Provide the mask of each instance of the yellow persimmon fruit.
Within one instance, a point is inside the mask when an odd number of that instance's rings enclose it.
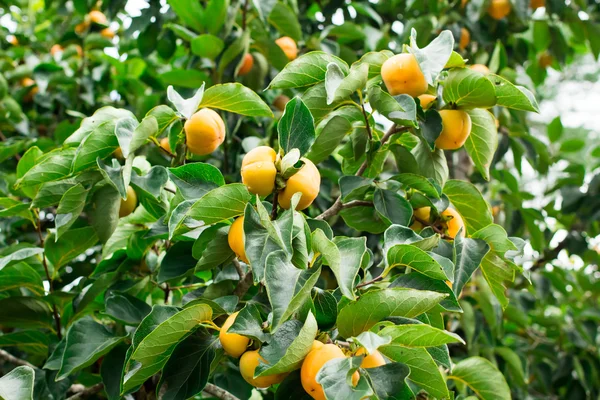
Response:
[[[192,117],[186,121],[184,128],[186,136],[186,143],[189,151],[194,154],[199,155],[206,155],[213,152],[222,144],[225,139],[225,126],[224,122],[218,113],[208,108],[203,108],[192,115]]]
[[[109,28],[105,28],[100,31],[100,35],[108,39],[110,39],[114,38],[115,34],[113,30]]]
[[[222,326],[219,335],[219,339],[222,346],[225,352],[229,355],[233,357],[238,358],[245,352],[250,342],[250,339],[244,336],[234,333],[227,333],[227,331],[233,324],[239,312],[236,312],[228,316],[228,317]]]
[[[247,53],[244,57],[242,64],[238,72],[238,75],[242,76],[248,74],[251,70],[253,66],[254,62],[254,60],[253,56],[249,53]]]
[[[160,140],[160,146],[164,149],[170,152],[171,152],[171,150],[168,137],[165,137]]]
[[[298,50],[296,42],[290,37],[285,36],[276,40],[275,42],[283,51],[288,59],[291,61],[297,58]]]
[[[277,110],[282,111],[286,110],[285,109],[286,104],[290,101],[289,97],[284,95],[280,95],[273,101],[273,105]]]
[[[443,110],[439,111],[442,121],[442,130],[435,142],[436,147],[445,150],[454,150],[463,146],[471,131],[471,119],[468,113],[462,110]]]
[[[88,23],[84,22],[77,24],[74,29],[75,33],[76,33],[80,35],[86,31],[88,29],[89,25]]]
[[[90,22],[98,24],[105,25],[107,24],[107,19],[105,15],[105,14],[100,11],[96,10],[92,10],[88,15],[88,18]]]
[[[441,213],[441,216],[438,226],[446,232],[449,237],[455,238],[462,227],[461,237],[465,235],[464,226],[464,222],[461,216],[455,209],[449,207]],[[420,221],[429,223],[431,210],[431,207],[424,207],[414,210],[413,214],[416,222],[419,222],[419,225],[424,226]]]
[[[384,62],[381,68],[382,79],[391,95],[407,94],[413,97],[417,97],[423,94],[427,91],[428,85],[424,75],[414,55],[407,53],[394,55]]]
[[[63,51],[64,50],[62,46],[58,44],[56,44],[51,47],[50,52],[51,55],[54,56],[58,53]]]
[[[322,348],[325,344],[323,342],[316,340],[314,340],[311,348],[311,352],[313,350]]]
[[[421,107],[425,110],[429,108],[432,103],[436,100],[436,96],[428,94],[423,94],[419,96],[417,97],[419,98]]]
[[[228,242],[231,249],[243,262],[248,263],[248,260],[245,253],[245,242],[243,228],[244,216],[239,216],[230,227],[228,235]]]
[[[304,360],[301,369],[301,382],[304,389],[314,400],[325,400],[326,398],[322,387],[316,380],[316,376],[325,363],[333,359],[342,358],[346,357],[340,348],[333,344],[326,344],[321,347],[310,351]],[[352,381],[353,385],[357,385],[359,378],[358,370],[352,375]]]
[[[124,217],[132,213],[135,209],[137,205],[137,196],[134,190],[131,186],[128,186],[126,193],[127,193],[127,198],[121,200],[119,211],[119,217]]]
[[[461,8],[465,8],[465,7],[467,4],[469,0],[461,0]]]
[[[373,368],[381,366],[386,364],[385,360],[379,351],[375,350],[374,352],[366,356],[361,363],[360,368]],[[366,350],[361,347],[356,353],[357,357],[361,355],[366,354]]]
[[[545,52],[541,54],[538,61],[540,66],[541,67],[545,69],[550,66],[553,62],[553,57],[547,52]]]
[[[480,73],[486,75],[490,73],[490,71],[488,67],[482,64],[474,64],[469,67],[472,70]]]
[[[498,20],[502,19],[510,13],[512,8],[511,4],[509,0],[491,0],[488,7],[487,12],[493,19]]]
[[[467,47],[470,42],[471,37],[470,33],[465,27],[461,28],[461,33],[459,43],[459,50],[463,50]]]
[[[19,42],[16,36],[12,35],[8,40],[9,43],[14,46],[18,46],[19,44]]]
[[[263,357],[261,357],[258,350],[246,351],[241,357],[239,366],[242,377],[251,385],[257,388],[267,388],[282,381],[286,377],[285,373],[260,377],[255,378],[254,375],[256,367],[258,366],[260,361],[266,362]]]
[[[312,161],[302,157],[304,164],[297,173],[293,175],[287,180],[285,188],[279,194],[278,200],[281,207],[288,210],[291,206],[291,200],[294,194],[298,192],[303,193],[295,210],[303,210],[310,206],[319,194],[321,177],[319,171]]]
[[[30,90],[23,96],[23,100],[26,102],[30,102],[32,101],[35,94],[39,92],[39,88],[37,87],[36,82],[32,79],[28,77],[23,77],[20,82],[22,87],[30,87]]]
[[[268,146],[260,146],[253,149],[245,155],[242,161],[241,171],[242,181],[251,193],[261,196],[266,196],[273,192],[275,185],[275,181],[277,170],[275,166],[275,162],[277,155],[274,149]]]
[[[530,2],[530,6],[532,9],[536,9],[541,7],[545,7],[545,0],[531,0]]]

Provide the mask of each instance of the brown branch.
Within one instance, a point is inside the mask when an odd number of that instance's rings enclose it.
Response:
[[[163,189],[168,192],[173,193],[171,194],[176,194],[176,191],[167,187],[164,187]]]
[[[6,360],[10,363],[20,366],[27,366],[35,369],[36,367],[28,362],[24,360],[18,358],[12,355],[4,350],[0,349],[0,359]]]
[[[440,235],[442,239],[450,240],[454,239],[453,238],[445,234],[443,230],[434,224],[436,223],[431,223],[420,218],[414,215],[413,214],[413,218],[418,222],[425,226],[431,227],[434,231]]]
[[[246,29],[246,25],[248,6],[248,0],[244,0],[244,2],[242,10],[242,30],[244,30]]]
[[[56,304],[52,304],[53,317],[55,322],[57,338],[60,340],[62,339],[61,326],[61,322],[60,317],[57,310]],[[43,265],[45,271],[46,277],[49,283],[49,293],[53,293],[53,280],[50,275],[44,250],[42,253],[42,257]],[[42,235],[41,228],[41,221],[38,217],[37,225],[36,227],[42,249],[44,249],[44,239]]]
[[[271,216],[271,220],[275,220],[277,219],[278,207],[278,196],[279,192],[277,189],[274,194],[273,201]]]
[[[567,247],[568,243],[568,236],[560,242],[555,248],[550,250],[544,251],[543,256],[537,260],[535,262],[530,269],[530,271],[534,271],[546,265],[545,264],[555,259],[561,251]]]
[[[240,399],[229,392],[213,384],[209,383],[207,383],[203,390],[204,391],[209,394],[223,400],[240,400]]]
[[[165,148],[160,145],[158,145],[159,150],[160,150],[172,158],[176,158],[176,155],[172,153],[172,152]]]
[[[370,280],[365,282],[360,283],[355,287],[358,288],[363,287],[374,283],[379,281],[383,279],[385,277],[382,275],[380,275]]]
[[[233,294],[237,296],[240,299],[242,299],[249,289],[253,284],[253,276],[251,271],[247,272],[243,279],[239,281],[237,286],[235,289]]]
[[[99,383],[95,385],[84,389],[67,398],[66,400],[78,400],[83,399],[87,397],[96,393],[100,392],[103,388],[104,387],[102,383]]]
[[[361,107],[362,111],[366,126],[367,133],[370,141],[373,137],[369,121],[368,116],[366,110],[364,106],[364,102],[361,101]],[[362,96],[361,99],[362,101]]]
[[[234,258],[233,261],[234,266],[240,278],[240,280],[243,280],[245,278],[245,274],[237,258]]]
[[[323,220],[335,215],[341,211],[341,210],[355,207],[364,206],[373,206],[373,203],[369,201],[355,200],[349,202],[344,204],[341,201],[341,197],[339,197],[334,204],[327,210],[315,218],[316,219]]]

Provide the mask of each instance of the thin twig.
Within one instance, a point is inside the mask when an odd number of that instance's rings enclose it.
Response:
[[[356,288],[358,288],[366,286],[374,283],[379,281],[383,279],[385,277],[382,275],[380,275],[368,281],[357,284]]]
[[[66,400],[78,400],[83,399],[87,397],[96,393],[100,392],[103,388],[104,387],[102,383],[99,383],[95,385],[80,391],[73,395],[67,398]]]
[[[237,258],[234,258],[233,261],[234,266],[240,278],[240,280],[243,280],[245,276],[245,272],[243,271],[242,267]]]
[[[242,30],[244,30],[246,29],[246,25],[248,6],[248,0],[245,0],[243,5],[242,12]]]
[[[315,218],[321,220],[326,219],[340,212],[341,210],[351,208],[363,206],[373,206],[373,203],[369,201],[355,200],[349,202],[344,204],[341,202],[341,198],[338,198],[332,207],[327,210]]]
[[[209,394],[223,400],[240,400],[240,399],[229,392],[213,384],[209,383],[207,383],[203,390]]]
[[[373,137],[369,121],[367,113],[365,108],[364,103],[362,100],[362,96],[361,94],[360,99],[361,107],[366,126],[367,133],[370,141]]]
[[[425,226],[426,226],[430,227],[444,239],[450,240],[453,239],[453,238],[445,234],[444,231],[437,226],[433,223],[433,224],[428,221],[426,221],[414,215],[413,214],[413,218],[418,222]]]
[[[237,297],[241,299],[246,294],[249,289],[253,284],[253,276],[251,271],[249,271],[244,277],[243,279],[239,281],[237,286],[235,289],[233,294],[237,296]]]
[[[279,191],[277,190],[274,192],[272,209],[271,216],[271,220],[275,220],[277,219],[278,207],[278,197]]]
[[[57,338],[60,340],[62,339],[61,326],[61,322],[60,317],[57,310],[56,304],[52,304],[53,317],[55,322]],[[42,257],[43,265],[45,271],[46,277],[49,283],[49,293],[53,293],[53,280],[50,275],[44,250],[42,253]],[[42,235],[41,228],[41,220],[38,218],[36,229],[39,237],[41,248],[44,249],[44,239]]]
[[[3,359],[9,362],[9,363],[21,366],[27,366],[35,369],[36,367],[28,362],[24,360],[18,358],[12,355],[4,350],[0,349],[0,359]]]
[[[172,152],[165,148],[160,145],[158,145],[159,150],[160,150],[171,157],[172,158],[176,158],[176,155],[172,153]]]
[[[171,194],[176,194],[176,191],[167,187],[164,187],[163,189],[168,192],[173,193]]]

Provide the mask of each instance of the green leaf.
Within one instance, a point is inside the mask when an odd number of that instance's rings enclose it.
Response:
[[[495,347],[494,352],[504,359],[510,370],[512,375],[518,382],[519,386],[524,386],[528,383],[528,379],[523,366],[521,359],[517,353],[511,349],[507,347]]]
[[[493,251],[502,256],[509,251],[517,251],[518,249],[516,245],[509,239],[506,232],[502,226],[496,224],[492,224],[472,234],[471,237],[475,239],[481,239],[488,243]]]
[[[128,346],[123,344],[118,346],[117,346],[104,356],[100,368],[100,374],[102,378],[102,382],[104,385],[104,392],[106,393],[108,400],[121,400],[120,391],[122,372],[126,357]]]
[[[123,156],[128,158],[128,154],[132,154],[148,142],[148,138],[159,135],[159,128],[158,121],[155,116],[150,115],[142,119],[141,123],[137,126],[133,132],[129,146],[128,153],[124,152],[124,148],[121,144],[121,148],[123,151]]]
[[[390,178],[397,181],[409,188],[415,189],[421,192],[430,197],[434,198],[439,199],[441,194],[436,186],[431,179],[426,178],[420,175],[415,174],[411,173],[401,173]]]
[[[68,175],[71,171],[71,167],[75,154],[75,149],[69,148],[65,149],[57,149],[45,154],[36,160],[36,165],[27,171],[16,183],[16,188],[35,186],[44,183],[58,180]]]
[[[504,78],[490,73],[487,77],[494,85],[497,99],[496,105],[519,110],[537,112],[539,113],[539,107],[533,94],[529,90],[522,86],[514,85]]]
[[[110,185],[107,184],[102,187],[98,188],[94,194],[92,200],[92,209],[90,213],[91,223],[95,230],[101,242],[107,243],[113,233],[116,229],[119,222],[119,211],[121,199],[119,192]]]
[[[286,104],[285,110],[278,124],[277,128],[279,136],[279,144],[286,154],[296,147],[300,152],[300,156],[304,155],[309,149],[314,142],[316,137],[313,117],[309,110],[300,97],[295,97]]]
[[[417,127],[416,104],[413,98],[404,94],[393,96],[382,90],[380,86],[372,86],[368,92],[368,98],[371,106],[385,117],[401,126],[410,126]]]
[[[459,235],[457,235],[454,242],[455,250],[455,258],[454,262],[455,266],[455,279],[453,283],[453,292],[460,295],[463,287],[469,280],[474,272],[479,266],[484,257],[490,249],[489,245],[484,241],[480,239],[463,238]]]
[[[119,146],[119,142],[115,133],[115,129],[117,124],[129,122],[130,123],[137,123],[137,119],[128,116],[127,118],[114,121],[109,120],[99,125],[87,136],[82,140],[77,149],[72,164],[72,172],[76,173],[94,166],[97,162],[97,158],[102,159],[112,154]]]
[[[270,108],[255,92],[239,83],[227,83],[211,86],[205,92],[199,107],[214,108],[246,116],[261,117],[267,117],[274,118]]]
[[[55,241],[57,241],[63,233],[64,234],[77,219],[80,215],[84,208],[88,192],[81,184],[77,184],[77,185],[66,191],[60,201],[56,213],[55,221],[56,231]]]
[[[337,321],[337,325],[341,336],[346,338],[355,336],[369,329],[381,320],[390,316],[399,316],[411,318],[427,311],[433,307],[443,299],[447,295],[434,292],[400,288],[395,288],[391,289],[375,290],[366,293],[357,300],[349,303],[339,313]]]
[[[225,181],[219,169],[208,163],[197,162],[183,165],[175,168],[168,168],[170,178],[177,187],[185,200],[194,200],[199,198],[214,189],[225,184]]]
[[[70,327],[66,335],[66,344],[64,350],[60,367],[57,376],[57,380],[65,379],[73,373],[92,364],[118,344],[125,339],[125,336],[116,336],[103,325],[94,321],[90,318],[85,318],[77,321]]]
[[[196,266],[196,271],[208,270],[231,261],[235,256],[228,243],[228,229],[225,227],[220,227],[217,225],[202,232],[198,239],[194,244],[193,250],[194,254],[199,244],[198,240],[208,241],[202,251]]]
[[[515,278],[515,271],[518,268],[511,262],[507,261],[492,252],[488,252],[481,262],[481,270],[484,277],[488,283],[491,289],[503,308],[508,307],[509,300],[505,294],[506,290],[504,283],[506,281],[513,282]]]
[[[440,371],[438,366],[425,348],[409,348],[396,345],[388,345],[380,348],[379,350],[382,354],[396,362],[404,363],[409,367],[411,372],[407,379],[413,382],[428,392],[432,396],[436,398],[448,398],[449,394],[445,380]]]
[[[312,293],[311,298],[316,320],[320,329],[324,330],[332,328],[335,324],[337,316],[337,301],[333,294],[327,291],[314,287]]]
[[[33,400],[34,386],[34,376],[35,372],[34,369],[28,366],[19,366],[0,378],[0,398],[4,400]]]
[[[564,132],[564,129],[560,116],[556,116],[547,126],[547,134],[549,139],[552,143],[556,143],[562,136]]]
[[[359,367],[363,357],[344,357],[332,359],[326,362],[317,374],[316,380],[322,387],[325,393],[326,398],[334,400],[358,400],[371,397],[374,393],[366,378],[361,376],[359,381],[356,386],[352,386],[352,375]]]
[[[229,333],[236,333],[251,338],[260,342],[269,342],[271,337],[269,333],[264,332],[262,327],[263,321],[258,306],[254,304],[247,304],[237,315],[234,322],[227,331]]]
[[[53,235],[49,236],[44,245],[46,256],[56,270],[64,266],[76,257],[95,244],[98,240],[95,230],[91,227],[82,227],[84,228],[71,229],[65,232],[59,240],[53,240]]]
[[[107,165],[99,158],[97,159],[97,163],[100,172],[106,181],[117,190],[122,198],[127,197],[127,188],[129,184],[131,176],[133,157],[131,157],[126,160],[125,166],[121,166],[118,160],[114,158],[112,160],[112,166]]]
[[[438,329],[427,324],[402,324],[404,325],[390,326],[383,329],[378,333],[383,336],[387,336],[391,337],[392,343],[407,347],[430,347],[439,346],[450,343],[460,343],[465,344],[464,340],[456,334],[444,330]]]
[[[352,126],[348,120],[338,115],[336,115],[324,122],[317,127],[317,136],[305,157],[317,164],[325,160],[328,156],[334,152],[345,136],[351,132]]]
[[[448,29],[443,31],[423,49],[419,49],[417,42],[417,31],[412,27],[410,38],[410,51],[416,58],[428,84],[432,85],[439,74],[448,62],[451,56],[454,45],[454,37]]]
[[[507,400],[511,399],[511,391],[502,373],[489,361],[481,357],[470,357],[457,363],[448,379],[452,379],[465,384],[476,393],[478,397],[484,400]]]
[[[11,327],[25,329],[53,329],[53,323],[50,309],[47,303],[32,297],[26,297],[15,296],[1,299],[0,300],[0,319],[4,327]]]
[[[469,182],[458,180],[449,180],[444,186],[443,193],[447,195],[450,201],[465,221],[467,233],[474,232],[483,228],[493,223],[493,217],[491,213],[490,208],[477,187]]]
[[[288,5],[282,2],[277,2],[272,9],[268,17],[268,22],[275,27],[282,36],[289,36],[297,42],[302,40],[302,31],[296,12]]]
[[[302,305],[309,298],[312,288],[315,284],[320,274],[320,268],[317,269],[313,268],[306,270],[302,270],[297,268],[289,261],[285,252],[281,250],[269,254],[266,259],[265,270],[265,284],[269,300],[271,304],[273,316],[272,320],[271,331],[276,331],[280,324],[290,318]]]
[[[180,278],[191,272],[195,268],[196,262],[192,255],[192,250],[193,244],[190,242],[182,241],[176,243],[168,249],[164,257],[161,262],[157,279],[160,284],[174,279]]]
[[[180,311],[153,328],[139,343],[132,352],[124,371],[125,375],[122,388],[122,393],[134,391],[150,377],[162,369],[180,341],[197,328],[200,323],[211,320],[212,312],[209,306],[205,304],[199,304]],[[163,339],[168,336],[168,341]]]
[[[327,65],[332,62],[338,64],[345,76],[348,72],[348,67],[346,63],[338,57],[319,51],[314,51],[303,55],[285,66],[285,67],[270,83],[268,89],[281,89],[302,87],[314,85],[325,80]]]
[[[191,398],[202,391],[208,380],[211,369],[211,365],[219,353],[219,341],[218,336],[211,335],[204,329],[199,329],[178,344],[165,366],[160,379],[158,389],[161,393],[161,399],[167,400],[186,399]]]
[[[343,209],[340,213],[345,223],[350,227],[358,231],[364,231],[376,234],[382,233],[389,225],[388,221],[384,221],[374,207],[370,206],[359,206],[345,209]]]
[[[29,353],[46,357],[48,354],[49,339],[47,335],[39,330],[24,330],[10,333],[6,333],[0,336],[0,347],[16,347],[21,350]]]
[[[128,325],[137,325],[151,312],[151,307],[145,302],[125,293],[121,294],[116,293],[111,293],[105,300],[105,313],[118,321]]]
[[[0,270],[1,270],[8,265],[19,261],[24,260],[42,253],[45,251],[41,248],[35,247],[25,247],[17,250],[1,258],[0,259]]]
[[[34,294],[42,296],[45,292],[42,279],[38,272],[26,263],[24,262],[18,262],[18,263],[10,265],[0,270],[0,292],[23,288],[30,290]],[[0,336],[1,339],[4,336]]]
[[[462,109],[483,108],[490,108],[496,104],[496,98],[493,83],[485,76],[480,73],[467,68],[456,68],[448,71],[448,77],[444,80],[443,99],[446,103],[453,104]]]
[[[397,399],[404,398],[401,394],[410,389],[408,387],[405,380],[411,372],[409,367],[404,364],[395,362],[393,363],[387,364],[374,368],[369,368],[365,370],[374,388],[376,394],[379,399]]]
[[[208,78],[207,72],[193,69],[180,69],[174,68],[170,70],[162,73],[159,77],[164,85],[171,85],[184,88],[193,89],[197,89],[201,87]]]
[[[281,325],[274,335],[268,346],[261,347],[260,351],[260,355],[266,360],[266,364],[262,362],[258,365],[255,371],[255,376],[259,377],[289,372],[294,370],[300,368],[304,359],[311,349],[318,330],[317,323],[313,314],[309,312],[303,326],[300,321],[289,321]],[[299,324],[302,329],[297,329]]]
[[[489,111],[480,109],[474,109],[467,111],[471,119],[472,126],[471,131],[465,143],[465,149],[478,170],[486,180],[490,179],[489,171],[498,145],[498,135],[494,117]]]
[[[376,188],[374,194],[373,200],[375,209],[376,209],[380,216],[390,224],[396,224],[406,226],[410,224],[413,212],[412,207],[406,198],[395,192],[394,191]]]
[[[191,43],[191,47],[192,53],[198,56],[208,58],[214,60],[223,50],[225,45],[223,41],[219,37],[209,34],[203,34],[192,39]]]
[[[438,304],[449,312],[462,312],[460,305],[451,287],[448,286],[445,281],[430,278],[418,272],[413,271],[409,274],[400,274],[389,287],[396,287],[411,288],[421,290],[433,291],[447,294],[447,297],[445,298]]]
[[[190,119],[192,115],[196,112],[203,98],[205,90],[204,91],[205,85],[204,80],[200,85],[196,86],[194,84],[193,88],[199,87],[195,92],[193,96],[189,98],[183,98],[171,85],[167,89],[167,97],[170,102],[174,105],[178,113],[186,119]]]
[[[71,146],[78,146],[84,139],[92,134],[96,134],[101,130],[100,126],[107,122],[112,122],[113,130],[116,123],[119,119],[126,118],[135,119],[134,115],[131,111],[124,109],[117,109],[108,105],[107,107],[103,107],[96,110],[92,116],[83,119],[79,128],[70,136],[65,140],[64,144]]]
[[[168,0],[168,3],[173,11],[183,22],[187,26],[197,31],[202,31],[203,29],[204,11],[200,3],[193,0]]]
[[[392,339],[391,337],[382,334],[378,334],[370,331],[365,331],[360,334],[354,338],[351,338],[352,341],[366,350],[367,354],[371,354],[377,350],[381,346],[390,344]]]
[[[384,274],[386,274],[393,268],[397,266],[402,266],[413,269],[431,278],[441,280],[446,280],[448,279],[441,265],[429,254],[415,246],[407,244],[396,244],[387,251],[387,266]]]
[[[345,76],[340,66],[334,62],[332,62],[327,65],[327,70],[325,78],[325,86],[327,94],[327,104],[330,105],[333,103],[348,99],[350,96],[358,90],[362,90],[367,84],[369,69],[369,65],[365,63],[363,64],[356,64],[351,67],[347,77]]]
[[[448,178],[449,174],[448,166],[444,152],[437,148],[432,152],[429,146],[424,140],[420,140],[417,145],[412,151],[412,153],[420,168],[420,171],[423,176],[433,179],[438,185],[443,186]]]

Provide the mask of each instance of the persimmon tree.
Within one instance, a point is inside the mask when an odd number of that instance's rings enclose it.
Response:
[[[355,399],[575,397],[598,396],[598,252],[588,248],[598,233],[598,149],[569,134],[557,117],[542,134],[529,124],[529,114],[539,112],[535,92],[550,68],[561,69],[582,53],[599,53],[598,3],[520,0],[407,2],[169,0],[134,11],[124,2],[34,2],[4,6],[0,87],[0,244],[0,399],[183,399],[194,398]],[[524,165],[551,181],[542,211],[526,205],[532,197],[520,179]],[[557,258],[565,252],[578,255],[587,268],[573,270],[558,268]],[[554,167],[565,167],[557,178]]]

